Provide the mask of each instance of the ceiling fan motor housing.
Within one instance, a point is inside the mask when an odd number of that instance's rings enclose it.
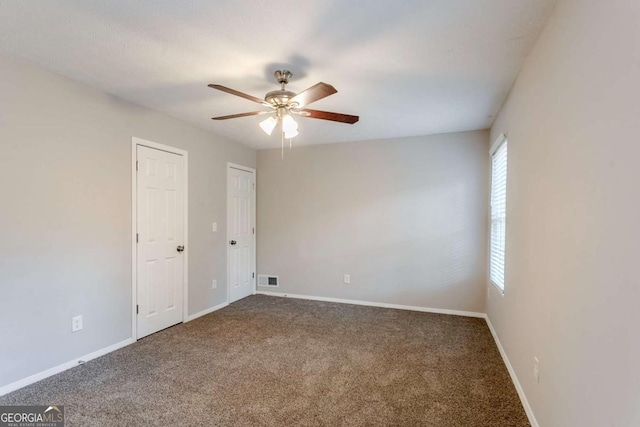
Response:
[[[287,70],[278,70],[273,73],[280,85],[281,83],[281,89],[269,92],[265,96],[265,100],[275,107],[282,107],[287,106],[289,100],[295,96],[296,94],[290,91],[285,90],[285,85],[288,84],[289,78],[292,78],[292,73]]]
[[[272,91],[266,94],[265,100],[271,104],[275,107],[286,106],[291,98],[293,98],[296,94],[290,91],[284,90],[275,90],[277,91]]]

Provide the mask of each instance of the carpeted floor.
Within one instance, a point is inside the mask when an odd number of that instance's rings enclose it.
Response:
[[[122,349],[2,397],[0,404],[65,404],[66,426],[391,426],[477,427],[486,426],[529,426],[526,415],[484,320],[453,316],[253,295],[219,311],[190,322],[159,332]]]

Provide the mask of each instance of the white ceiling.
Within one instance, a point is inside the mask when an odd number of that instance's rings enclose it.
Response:
[[[339,93],[313,104],[310,108],[360,115],[360,122],[352,125],[300,118],[300,134],[293,143],[301,145],[421,135],[488,128],[503,102],[523,62],[554,5],[556,0],[303,0],[142,0],[34,0],[26,1],[0,1],[0,52],[28,59],[38,65],[127,100],[171,115],[256,148],[278,147],[279,136],[267,137],[256,124],[265,116],[214,122],[210,117],[261,109],[255,103],[207,88],[207,83],[221,84],[258,97],[278,88],[272,72],[283,67],[295,74],[287,89],[298,92],[320,81],[334,85]]]

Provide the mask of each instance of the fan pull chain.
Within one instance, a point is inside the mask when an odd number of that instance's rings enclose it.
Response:
[[[281,132],[281,158],[283,161],[284,157],[284,132]]]

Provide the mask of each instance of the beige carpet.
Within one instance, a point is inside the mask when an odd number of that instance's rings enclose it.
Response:
[[[471,318],[262,296],[252,296],[197,320],[162,331],[125,348],[2,397],[0,404],[64,404],[67,426],[426,426],[448,427],[475,426],[529,426],[525,413],[484,320]]]

